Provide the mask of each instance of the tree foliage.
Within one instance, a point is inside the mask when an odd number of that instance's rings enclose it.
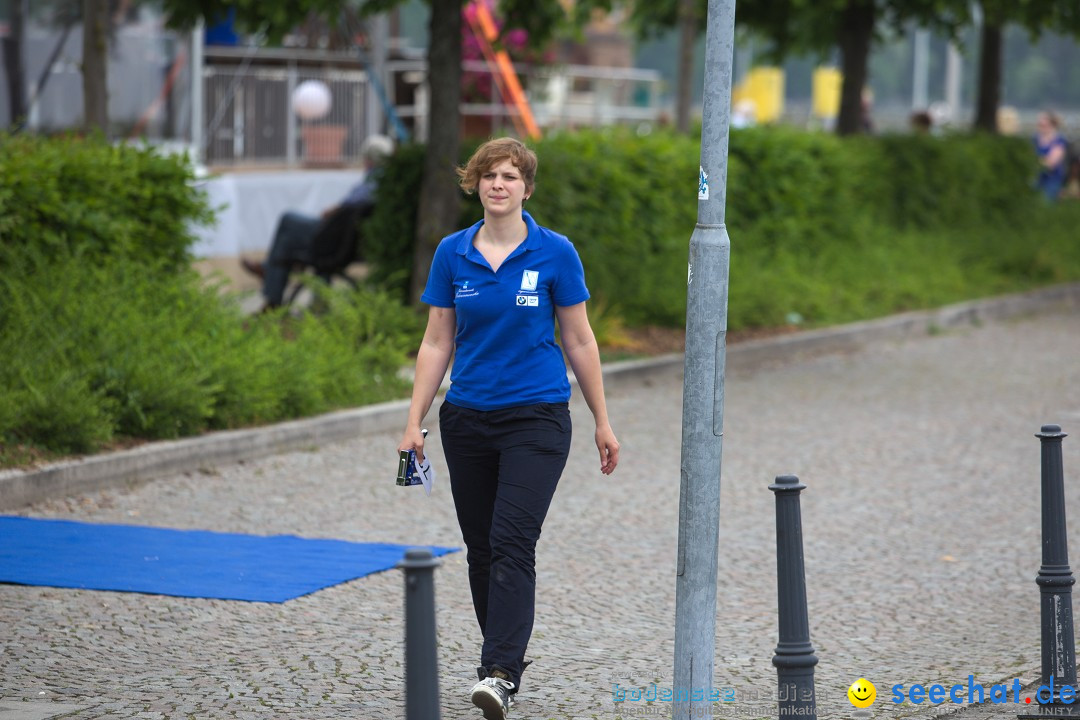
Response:
[[[826,54],[834,47],[840,48],[843,82],[837,130],[841,135],[860,131],[863,87],[868,81],[868,55],[873,44],[882,40],[887,34],[904,35],[912,25],[934,28],[953,37],[968,20],[967,3],[950,0],[747,0],[737,6],[737,20],[742,20],[766,37],[772,43],[771,54],[775,59],[798,53]]]
[[[1054,31],[1075,37],[1080,36],[1080,5],[1074,0],[980,0],[979,4],[982,15],[982,22],[978,88],[974,127],[991,132],[997,132],[997,112],[1000,101],[1003,70],[1003,32],[1008,24],[1015,23],[1026,29],[1033,39],[1047,31]],[[953,0],[959,5],[961,0]]]
[[[763,56],[775,62],[792,55],[811,54],[825,57],[838,47],[844,76],[838,131],[843,134],[859,131],[862,89],[867,79],[868,56],[871,46],[887,34],[904,34],[913,22],[954,34],[967,19],[967,5],[953,0],[739,0],[736,4],[736,25],[751,30],[769,43]],[[631,21],[639,37],[645,38],[679,26],[679,0],[627,0]],[[705,32],[708,0],[697,0],[699,31]],[[591,0],[593,5],[610,8],[614,0]]]
[[[341,0],[161,0],[171,26],[181,29],[192,29],[201,18],[208,24],[213,24],[226,18],[231,11],[235,12],[235,21],[238,28],[246,32],[264,34],[271,43],[279,41],[282,37],[306,20],[313,13],[333,20],[347,4]]]
[[[737,0],[736,22],[764,38],[769,44],[763,56],[775,62],[792,55],[827,55],[839,48],[844,78],[838,132],[846,133],[857,131],[862,85],[867,79],[866,56],[871,46],[886,37],[905,34],[912,25],[929,28],[957,39],[959,30],[975,21],[970,0]],[[1001,33],[1008,24],[1018,24],[1035,38],[1047,31],[1080,37],[1080,4],[1074,0],[979,0],[978,8],[982,16],[981,54],[977,126],[992,130],[1000,95],[1001,76]],[[650,37],[677,27],[679,0],[626,0],[638,38]],[[700,32],[704,32],[708,0],[697,0]],[[608,7],[619,0],[593,0],[594,5]]]

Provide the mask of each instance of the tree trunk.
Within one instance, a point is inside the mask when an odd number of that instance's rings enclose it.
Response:
[[[11,12],[9,35],[3,39],[3,59],[8,89],[11,126],[19,127],[23,125],[27,111],[24,72],[24,66],[22,61],[25,32],[25,22],[23,0],[15,0],[10,4]]]
[[[430,97],[428,126],[429,130],[419,202],[412,275],[410,282],[410,301],[417,305],[424,290],[434,252],[440,240],[455,229],[460,212],[460,196],[455,169],[459,162],[460,128],[462,4],[460,0],[432,0],[428,57],[428,82]]]
[[[84,108],[84,129],[88,133],[98,130],[107,134],[108,117],[107,72],[108,0],[83,0],[83,61],[82,65]]]
[[[868,58],[875,22],[875,5],[873,0],[850,0],[842,13],[838,42],[842,57],[842,82],[840,107],[836,130],[840,136],[863,132],[868,126],[868,109],[863,107],[863,93],[868,77]]]
[[[974,128],[992,133],[998,133],[997,114],[1000,102],[1002,67],[1002,48],[1003,34],[1001,24],[986,17],[982,26],[978,87],[978,93],[974,123]]]
[[[678,22],[680,35],[679,44],[676,115],[676,128],[679,133],[688,134],[690,130],[691,90],[693,71],[694,46],[698,35],[697,0],[679,0],[678,13]]]

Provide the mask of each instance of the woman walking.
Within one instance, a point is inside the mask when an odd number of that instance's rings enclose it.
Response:
[[[408,420],[399,450],[415,449],[419,460],[424,457],[421,427],[453,355],[452,383],[439,412],[440,429],[457,516],[467,551],[472,601],[483,637],[477,683],[469,695],[487,720],[504,720],[519,688],[533,625],[535,593],[535,547],[570,447],[569,383],[563,358],[564,350],[593,418],[601,472],[610,475],[618,463],[619,445],[608,420],[598,349],[584,306],[589,296],[579,255],[567,238],[537,224],[522,207],[535,189],[537,156],[518,140],[504,137],[484,143],[458,172],[463,190],[477,193],[485,211],[483,220],[443,239],[437,249],[422,300],[430,305],[428,324],[417,356],[415,381]],[[563,349],[554,340],[557,319]]]

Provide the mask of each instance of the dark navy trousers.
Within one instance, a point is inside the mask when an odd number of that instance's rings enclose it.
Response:
[[[568,403],[546,403],[489,411],[476,411],[444,402],[440,410],[440,430],[459,524],[466,547],[473,604],[484,640],[481,655],[481,676],[494,666],[504,669],[517,689],[524,666],[524,656],[532,631],[535,606],[535,546],[570,449],[571,425]]]

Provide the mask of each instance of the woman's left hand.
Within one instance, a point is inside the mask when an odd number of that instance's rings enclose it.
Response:
[[[597,427],[595,435],[595,441],[600,454],[601,472],[604,474],[611,474],[615,469],[618,463],[620,446],[610,426],[605,424]]]

